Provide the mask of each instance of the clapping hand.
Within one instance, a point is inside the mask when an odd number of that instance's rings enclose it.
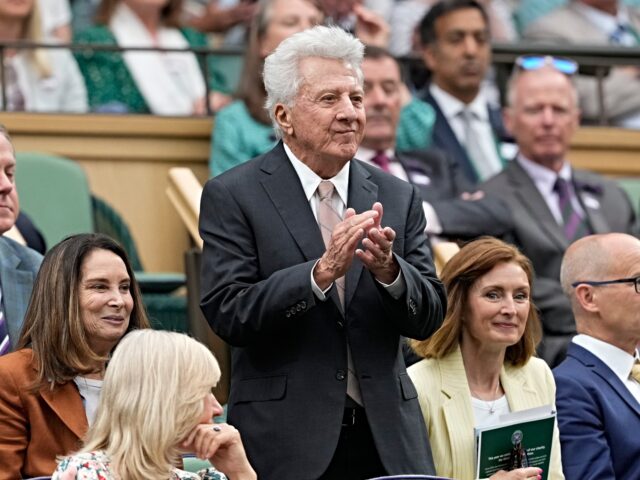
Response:
[[[397,277],[399,273],[399,266],[393,254],[393,242],[396,236],[395,231],[389,227],[382,227],[381,224],[383,213],[383,207],[381,203],[377,202],[371,207],[373,211],[378,212],[373,226],[367,230],[367,236],[362,241],[363,249],[357,249],[355,253],[365,266],[375,277],[379,281],[386,284],[391,284]]]

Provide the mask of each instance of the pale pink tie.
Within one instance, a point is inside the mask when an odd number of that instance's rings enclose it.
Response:
[[[319,200],[317,212],[317,220],[321,230],[323,240],[326,248],[330,243],[331,237],[333,230],[338,223],[342,221],[342,215],[333,207],[334,186],[331,181],[322,180],[317,189]],[[359,404],[363,404],[359,385],[352,359],[351,352],[349,345],[347,343],[348,364],[347,387],[347,395]],[[345,311],[345,278],[341,277],[335,280],[337,291],[343,311]]]

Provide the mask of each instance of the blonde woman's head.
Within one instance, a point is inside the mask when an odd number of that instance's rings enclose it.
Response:
[[[117,467],[120,478],[135,479],[168,477],[172,466],[179,456],[178,445],[201,420],[206,407],[206,399],[220,378],[220,368],[212,353],[202,344],[184,334],[146,329],[132,332],[126,335],[116,349],[107,368],[97,415],[94,424],[89,430],[83,451],[105,450]]]

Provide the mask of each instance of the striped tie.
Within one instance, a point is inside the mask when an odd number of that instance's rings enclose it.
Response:
[[[8,330],[3,310],[0,305],[0,356],[8,353],[11,349],[11,342],[9,336]]]
[[[636,359],[636,360],[631,370],[630,377],[634,379],[638,382],[640,383],[640,361]]]
[[[320,182],[317,190],[320,201],[318,205],[317,214],[317,220],[320,227],[325,247],[328,247],[334,227],[342,221],[342,217],[338,211],[333,207],[332,202],[334,190],[334,184],[330,181],[324,180]],[[347,374],[347,395],[359,404],[363,405],[360,389],[352,359],[351,352],[349,345],[347,343],[348,376]],[[345,310],[345,278],[342,277],[335,280],[338,294],[343,311]]]
[[[566,239],[570,242],[587,235],[590,233],[589,228],[585,220],[574,208],[572,202],[572,197],[569,182],[561,177],[558,177],[554,186],[554,190],[558,196],[558,203],[562,217],[563,223],[563,231]]]

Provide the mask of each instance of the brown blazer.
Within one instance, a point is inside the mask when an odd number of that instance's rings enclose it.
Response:
[[[38,476],[51,475],[56,467],[56,457],[75,451],[80,447],[80,440],[87,430],[88,426],[82,399],[75,384],[71,382],[51,390],[47,388],[35,393],[30,392],[28,388],[37,377],[31,349],[23,349],[0,358],[0,480],[13,480]]]

